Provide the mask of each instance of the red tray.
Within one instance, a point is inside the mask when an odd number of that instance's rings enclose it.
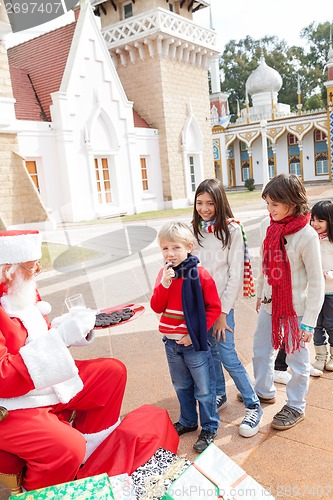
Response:
[[[125,308],[131,308],[134,313],[129,319],[125,320],[113,325],[102,326],[94,327],[94,330],[96,330],[116,327],[117,326],[122,325],[137,318],[142,315],[145,310],[144,306],[140,304],[135,304],[132,303],[128,304],[124,304],[106,308],[99,310],[100,313],[107,313],[107,314],[118,311],[122,311]]]

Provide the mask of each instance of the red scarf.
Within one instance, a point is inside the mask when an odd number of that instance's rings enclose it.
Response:
[[[310,219],[310,214],[297,216],[289,216],[279,221],[273,221],[272,216],[263,245],[263,272],[272,288],[272,340],[274,349],[279,349],[283,343],[287,353],[292,353],[300,348],[299,328],[297,315],[293,307],[292,292],[292,283],[290,265],[287,253],[285,247],[284,236],[296,233],[308,224]],[[291,334],[291,346],[289,339],[290,332]]]

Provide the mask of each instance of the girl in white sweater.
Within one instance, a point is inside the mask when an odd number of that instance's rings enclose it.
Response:
[[[322,200],[314,205],[311,211],[311,224],[317,233],[319,238],[322,262],[322,269],[325,282],[325,297],[323,305],[319,315],[314,333],[314,343],[316,355],[316,359],[313,365],[315,369],[333,371],[333,204],[331,200]],[[330,354],[327,350],[327,337],[330,348]]]
[[[209,334],[217,381],[216,385],[217,393],[217,409],[221,410],[227,404],[225,381],[221,363],[231,376],[240,392],[241,398],[246,408],[246,414],[239,428],[239,433],[244,437],[254,436],[258,431],[262,415],[262,411],[258,397],[255,392],[250,378],[238,357],[235,347],[234,334],[235,323],[234,318],[234,308],[235,304],[244,283],[244,293],[252,294],[250,278],[251,276],[245,234],[241,225],[234,218],[222,184],[216,179],[207,179],[200,183],[196,191],[192,224],[193,230],[197,243],[193,253],[198,256],[203,267],[206,268],[215,281],[221,301],[222,313],[215,323]]]
[[[254,351],[253,362],[256,394],[268,398],[275,398],[275,389],[273,377],[274,369],[274,349],[279,349],[283,343],[287,354],[286,360],[291,372],[291,380],[286,384],[287,399],[286,404],[273,418],[272,427],[279,430],[289,429],[304,419],[310,372],[309,352],[306,345],[311,340],[324,297],[324,280],[321,270],[321,260],[318,236],[310,224],[310,212],[304,186],[298,176],[290,174],[279,174],[271,179],[263,189],[262,196],[266,202],[270,217],[262,221],[261,232],[263,240],[261,274],[258,280],[257,293],[257,310],[259,314],[254,340]]]

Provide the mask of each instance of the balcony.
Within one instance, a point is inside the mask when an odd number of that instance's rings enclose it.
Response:
[[[213,52],[218,55],[216,47],[216,31],[201,27],[177,14],[173,13],[161,8],[158,8],[147,12],[145,14],[132,17],[109,27],[102,29],[102,34],[106,42],[108,49],[113,52],[125,46],[133,45],[139,41],[156,39],[158,36],[160,40],[172,39],[181,43],[185,42],[207,50]]]

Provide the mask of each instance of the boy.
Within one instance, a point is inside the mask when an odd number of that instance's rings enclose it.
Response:
[[[219,423],[219,418],[216,407],[216,384],[212,359],[207,337],[207,333],[221,313],[221,304],[214,280],[203,267],[198,267],[199,259],[191,254],[194,246],[194,240],[191,230],[186,224],[179,222],[171,222],[164,225],[158,233],[158,242],[162,251],[165,264],[158,274],[150,304],[154,312],[161,314],[159,330],[162,334],[171,377],[180,405],[180,418],[174,425],[179,435],[197,430],[198,426],[198,416],[195,403],[198,401],[202,431],[193,447],[197,452],[202,452],[215,439]]]

